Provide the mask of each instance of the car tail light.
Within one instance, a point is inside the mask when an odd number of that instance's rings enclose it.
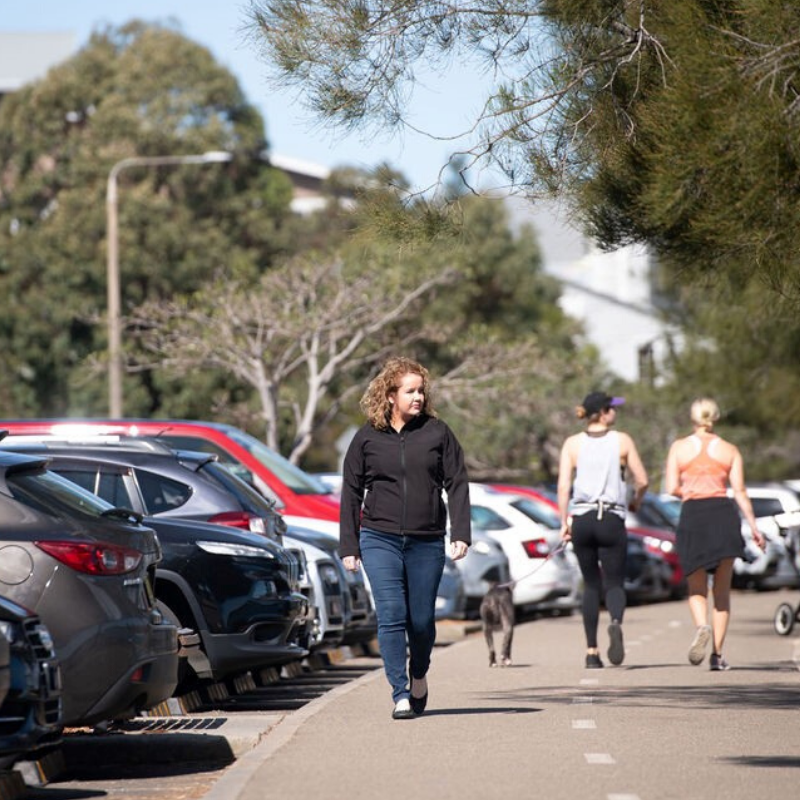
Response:
[[[217,514],[208,521],[211,523],[225,525],[263,534],[266,533],[265,519],[244,511],[231,511]]]
[[[118,575],[130,572],[138,568],[144,555],[137,550],[107,543],[78,541],[36,541],[36,546],[58,560],[76,571],[96,575]]]
[[[535,539],[529,540],[523,542],[522,545],[528,557],[533,559],[540,558],[545,558],[550,555],[551,549],[548,541],[544,538],[539,538]]]

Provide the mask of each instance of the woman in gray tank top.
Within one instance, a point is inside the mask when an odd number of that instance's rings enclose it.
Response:
[[[624,583],[627,536],[625,525],[627,487],[626,471],[630,472],[634,485],[634,495],[630,504],[630,510],[637,510],[648,485],[648,478],[633,440],[628,434],[611,430],[616,418],[616,409],[625,399],[610,396],[603,392],[591,392],[576,409],[577,418],[586,420],[586,431],[569,437],[562,446],[558,483],[558,497],[562,539],[571,540],[584,580],[582,611],[587,648],[586,668],[600,668],[604,666],[599,654],[597,637],[601,597],[605,588],[605,604],[610,614],[608,659],[615,666],[624,660],[622,624],[626,603]]]

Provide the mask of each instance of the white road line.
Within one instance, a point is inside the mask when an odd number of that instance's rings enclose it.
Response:
[[[596,729],[596,724],[595,720],[591,719],[576,719],[572,721],[572,729],[578,729],[583,730]]]
[[[580,696],[572,698],[572,704],[592,704],[595,699],[591,696]]]
[[[639,796],[634,794],[607,794],[607,800],[640,800]]]
[[[584,678],[580,680],[580,685],[595,685],[599,684],[599,679],[595,678]]]
[[[617,763],[609,753],[585,753],[584,756],[588,764],[597,765],[609,765]]]

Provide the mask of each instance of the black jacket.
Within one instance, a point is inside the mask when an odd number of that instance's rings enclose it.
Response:
[[[471,543],[471,532],[468,478],[461,447],[451,429],[438,418],[422,415],[410,421],[398,434],[394,429],[378,430],[370,424],[364,425],[356,434],[349,447],[344,461],[341,499],[340,552],[342,556],[360,556],[359,533],[361,526],[381,532],[400,534],[442,534],[446,533],[448,508],[451,522],[451,539]],[[442,495],[443,490],[447,492],[448,504],[446,508]]]

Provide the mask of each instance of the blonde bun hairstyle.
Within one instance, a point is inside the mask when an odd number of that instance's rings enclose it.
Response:
[[[718,405],[713,399],[707,398],[701,398],[696,400],[692,404],[690,414],[691,421],[695,426],[711,430],[720,417],[720,413]]]

